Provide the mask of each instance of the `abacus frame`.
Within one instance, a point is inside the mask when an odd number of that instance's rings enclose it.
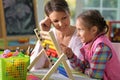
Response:
[[[74,78],[70,69],[66,61],[67,59],[66,55],[62,52],[56,39],[53,32],[51,31],[45,32],[47,31],[41,31],[37,28],[35,29],[34,30],[34,31],[41,45],[42,45],[42,38],[43,39],[47,39],[51,40],[53,44],[58,55],[58,60],[53,64],[55,65],[52,65],[50,69],[48,71],[46,75],[43,75],[45,76],[41,79],[44,80],[48,80],[50,76],[54,73],[58,66],[62,63],[64,67],[69,79],[74,80]],[[40,51],[38,55],[28,67],[29,72],[30,71],[34,65],[41,56],[41,55],[45,54],[47,57],[49,59],[43,46],[42,46],[42,50]],[[46,36],[43,35],[44,33],[45,35]]]

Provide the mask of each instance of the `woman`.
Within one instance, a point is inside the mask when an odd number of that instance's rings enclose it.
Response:
[[[72,49],[72,50],[75,54],[77,57],[81,57],[81,54],[79,50],[80,49],[82,45],[80,39],[77,37],[76,32],[77,34],[76,27],[71,25],[70,24],[70,13],[68,5],[66,1],[64,0],[51,0],[47,2],[44,9],[45,9],[45,12],[47,16],[45,19],[40,22],[40,29],[46,31],[52,30],[53,31],[56,38],[59,44],[60,43],[61,43],[65,45],[66,46],[67,46]],[[46,59],[45,55],[43,56],[41,56],[43,57],[39,59],[37,63],[34,67],[36,69],[42,68]],[[32,61],[36,56],[40,50],[40,48],[39,41],[36,45],[34,50],[33,51],[33,55],[31,57],[31,63]],[[69,64],[69,61],[67,61],[69,66],[72,68]],[[55,27],[51,28],[51,26],[52,25]]]

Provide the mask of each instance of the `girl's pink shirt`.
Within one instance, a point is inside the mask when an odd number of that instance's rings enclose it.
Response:
[[[84,48],[86,48],[88,53],[86,57],[87,57],[88,61],[90,61],[98,44],[100,43],[104,43],[105,44],[109,47],[110,47],[110,48],[112,51],[112,57],[106,64],[106,66],[104,74],[104,79],[102,80],[120,80],[120,75],[119,77],[120,73],[120,68],[119,70],[120,66],[120,60],[118,58],[120,57],[118,57],[116,52],[114,48],[113,47],[112,43],[110,42],[106,36],[103,35],[99,37],[95,40],[94,41],[93,43],[92,41],[92,45],[90,51],[89,48],[91,43],[87,44],[88,45]]]

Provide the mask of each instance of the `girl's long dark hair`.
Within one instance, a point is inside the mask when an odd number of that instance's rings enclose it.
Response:
[[[96,26],[98,29],[98,30],[97,34],[102,33],[106,34],[109,30],[109,28],[105,20],[104,21],[104,17],[102,17],[102,16],[98,10],[89,10],[85,11],[78,16],[77,18],[79,18],[83,21],[83,25],[89,28],[94,27],[92,26]]]

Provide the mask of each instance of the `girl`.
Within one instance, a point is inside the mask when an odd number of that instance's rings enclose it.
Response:
[[[78,35],[80,38],[82,43],[84,43],[82,48],[80,50],[82,54],[84,57],[80,59],[81,58],[76,57],[70,49],[70,48],[65,47],[65,45],[61,44],[62,48],[64,52],[68,57],[71,63],[72,67],[77,69],[81,71],[86,74],[92,78],[106,80],[120,80],[120,75],[119,77],[120,71],[120,61],[118,59],[116,52],[113,47],[111,43],[107,37],[104,35],[107,33],[108,29],[108,27],[104,19],[99,12],[100,11],[94,10],[89,10],[80,14],[77,19],[76,24],[77,31]],[[66,54],[70,53],[69,54],[69,55]],[[64,45],[64,49],[63,47]]]

